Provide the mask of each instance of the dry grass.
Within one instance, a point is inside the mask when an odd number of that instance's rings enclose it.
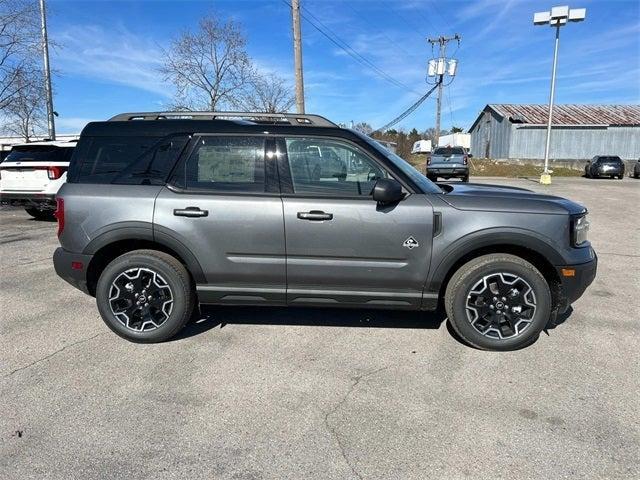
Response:
[[[470,176],[503,177],[535,177],[540,175],[543,169],[542,166],[526,164],[517,164],[502,162],[498,162],[494,160],[482,159],[471,159],[470,164]],[[554,176],[569,177],[575,177],[583,175],[583,170],[579,170],[563,167],[552,167]],[[426,161],[426,157],[422,155],[412,155],[409,159],[410,163],[421,172],[425,172]]]

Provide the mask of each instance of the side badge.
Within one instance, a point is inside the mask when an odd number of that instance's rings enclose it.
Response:
[[[402,246],[407,248],[410,249],[410,250],[414,248],[419,247],[419,244],[417,240],[412,236],[410,236],[403,242]]]

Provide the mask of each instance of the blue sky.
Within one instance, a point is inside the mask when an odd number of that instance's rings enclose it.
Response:
[[[306,10],[365,58],[409,88],[398,87],[355,61],[303,20],[303,46],[307,111],[322,114],[337,122],[366,121],[377,127],[396,117],[430,87],[425,84],[426,62],[433,55],[425,37],[458,33],[463,36],[460,48],[451,43],[449,52],[459,60],[458,76],[444,92],[442,128],[449,128],[452,124],[468,128],[486,103],[547,103],[553,43],[553,28],[532,25],[532,14],[555,5],[552,1],[479,0],[475,1],[399,0],[377,1],[356,0],[346,1],[301,0]],[[53,53],[52,64],[58,73],[55,83],[55,108],[59,113],[58,132],[78,132],[87,121],[107,118],[122,111],[159,110],[172,101],[172,89],[157,72],[162,60],[161,50],[182,30],[195,28],[200,17],[211,13],[234,19],[242,24],[248,41],[248,51],[260,69],[293,79],[293,68],[290,11],[282,0],[188,1],[149,0],[143,1],[89,1],[49,0],[49,36],[60,45]],[[640,103],[640,1],[577,1],[570,6],[587,8],[587,21],[562,28],[556,102],[563,103]],[[423,130],[434,125],[435,100],[429,99],[399,126]]]

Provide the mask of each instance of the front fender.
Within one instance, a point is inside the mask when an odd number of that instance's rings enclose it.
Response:
[[[564,263],[564,259],[553,245],[552,240],[534,231],[516,228],[492,228],[473,232],[457,240],[446,247],[440,255],[440,261],[431,260],[433,267],[430,271],[425,287],[425,292],[438,292],[442,283],[453,266],[463,257],[476,250],[492,246],[514,246],[528,249],[544,257],[553,265],[560,265]]]

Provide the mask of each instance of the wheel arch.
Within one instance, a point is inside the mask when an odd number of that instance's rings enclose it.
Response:
[[[114,259],[128,252],[141,249],[149,249],[164,252],[174,257],[184,265],[195,283],[205,283],[205,277],[201,266],[197,259],[185,245],[166,233],[154,235],[152,228],[126,227],[104,233],[90,242],[83,253],[92,255],[92,259],[87,267],[87,286],[90,294],[95,296],[95,290],[99,276],[106,266]]]
[[[427,284],[426,291],[438,293],[439,299],[443,297],[450,279],[461,266],[473,259],[486,254],[498,253],[511,254],[522,258],[530,263],[538,269],[548,282],[554,299],[554,303],[560,292],[561,281],[554,265],[560,265],[564,263],[559,253],[550,245],[537,237],[526,233],[506,232],[494,232],[494,233],[482,236],[475,236],[452,246],[438,265],[434,270]]]

